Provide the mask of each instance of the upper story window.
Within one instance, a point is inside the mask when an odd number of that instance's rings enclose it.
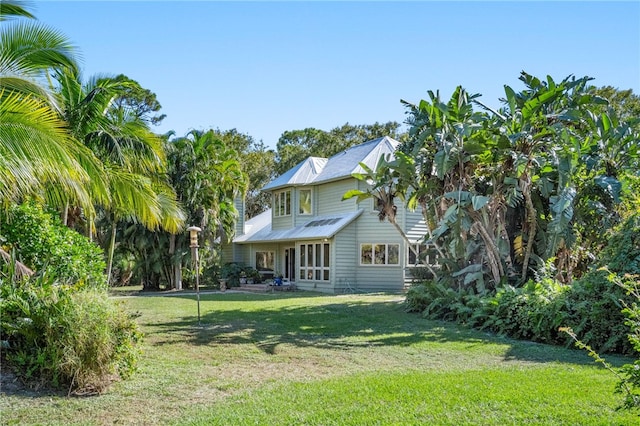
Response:
[[[299,208],[298,213],[301,215],[312,215],[312,196],[311,189],[299,189]]]
[[[291,191],[289,190],[274,193],[273,211],[275,217],[283,216],[287,216],[291,215]]]

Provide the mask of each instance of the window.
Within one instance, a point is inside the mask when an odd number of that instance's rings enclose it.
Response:
[[[289,216],[291,213],[291,192],[292,191],[288,190],[275,193],[274,196],[273,209],[275,217],[282,216]]]
[[[360,265],[399,265],[399,244],[386,244],[380,243],[376,244],[372,243],[366,243],[360,245]]]
[[[427,244],[422,244],[416,243],[412,244],[413,250],[410,248],[407,249],[407,265],[412,266],[423,266],[427,264],[434,264],[433,254],[428,249]],[[416,253],[417,252],[418,256],[416,259]]]
[[[255,261],[256,268],[260,273],[273,274],[275,267],[275,253],[272,251],[258,251],[255,253],[256,257],[256,263]]]
[[[308,215],[312,214],[311,190],[312,189],[301,189],[299,192],[299,215]]]
[[[300,244],[299,249],[299,271],[298,278],[302,280],[329,281],[330,251],[330,243],[316,243],[314,244]]]

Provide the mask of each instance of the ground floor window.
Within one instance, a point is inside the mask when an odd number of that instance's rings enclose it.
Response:
[[[399,244],[373,243],[364,243],[360,245],[360,265],[399,265]]]
[[[312,243],[310,244],[299,244],[299,269],[298,278],[301,280],[306,280],[329,281],[330,253],[330,243]]]
[[[422,266],[434,263],[434,254],[427,248],[429,247],[425,244],[416,243],[411,245],[412,249],[408,247],[407,252],[407,266]]]
[[[256,257],[256,263],[255,261],[256,269],[262,274],[273,275],[275,267],[275,251],[258,251],[255,253]]]

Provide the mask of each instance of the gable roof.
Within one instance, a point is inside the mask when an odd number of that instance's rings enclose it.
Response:
[[[271,223],[271,209],[270,209],[247,221],[245,227],[245,234],[237,237],[232,241],[235,243],[250,243],[263,242],[290,241],[302,239],[310,239],[331,238],[359,216],[364,211],[361,209],[345,213],[310,218],[310,220],[303,224],[292,228],[277,230],[272,230]]]
[[[400,143],[392,138],[385,136],[352,147],[333,156],[328,159],[311,156],[262,188],[263,191],[273,190],[289,186],[317,184],[351,177],[352,173],[364,173],[363,169],[358,163],[365,163],[370,169],[375,169],[381,156],[389,154],[392,158],[395,151]]]

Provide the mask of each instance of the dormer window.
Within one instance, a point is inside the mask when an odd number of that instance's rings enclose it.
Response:
[[[273,209],[275,217],[286,216],[291,215],[291,190],[287,190],[274,193],[274,198]]]
[[[298,214],[303,215],[312,215],[312,198],[311,189],[299,189],[299,209]]]

